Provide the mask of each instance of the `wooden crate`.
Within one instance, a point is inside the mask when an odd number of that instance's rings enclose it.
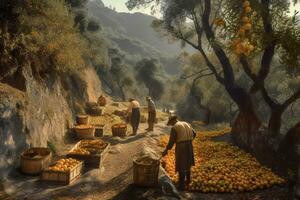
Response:
[[[74,150],[80,145],[81,141],[79,141],[70,151],[66,156],[68,158],[73,158],[75,159],[84,161],[86,169],[87,168],[100,169],[102,166],[102,164],[105,159],[107,155],[110,145],[108,142],[105,148],[100,154],[85,155],[70,153]]]
[[[82,161],[69,171],[64,172],[48,170],[47,169],[42,172],[41,176],[41,180],[43,181],[52,182],[57,184],[68,185],[72,183],[80,177],[83,171],[83,163]]]
[[[95,129],[94,127],[88,128],[79,128],[75,127],[74,130],[76,134],[77,138],[81,140],[82,139],[94,139],[95,135]]]
[[[95,126],[95,137],[103,137],[104,133],[104,131],[105,125],[103,124],[98,124],[93,126]]]

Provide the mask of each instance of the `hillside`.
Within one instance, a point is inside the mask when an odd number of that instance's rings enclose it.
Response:
[[[170,74],[177,74],[179,71],[179,63],[177,59],[178,55],[183,51],[192,52],[192,49],[181,49],[179,42],[170,44],[167,39],[161,36],[151,28],[151,23],[155,18],[151,16],[140,13],[136,13],[132,14],[128,13],[120,13],[105,7],[101,0],[96,1],[90,1],[88,4],[88,13],[94,18],[100,21],[103,31],[113,44],[118,47],[128,55],[129,62],[140,57],[149,57],[158,58],[167,72]]]

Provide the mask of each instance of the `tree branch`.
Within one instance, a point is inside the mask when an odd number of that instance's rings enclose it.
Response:
[[[271,63],[273,59],[275,53],[276,41],[273,37],[274,35],[274,31],[272,27],[272,22],[270,12],[270,0],[262,0],[261,3],[263,8],[262,11],[262,17],[264,29],[266,36],[267,37],[272,39],[266,47],[263,54],[261,62],[261,66],[257,76],[257,79],[252,89],[254,93],[256,91],[261,87],[258,85],[263,85],[264,80],[266,79],[270,71]]]
[[[256,74],[252,72],[249,62],[247,60],[246,56],[242,55],[240,58],[240,63],[241,63],[246,74],[255,82],[257,78],[257,75]]]
[[[194,79],[195,80],[201,79],[202,78],[208,76],[214,75],[214,73],[212,72],[210,73],[209,73],[201,75]]]
[[[300,89],[298,89],[295,93],[286,100],[282,105],[282,109],[284,110],[290,105],[300,98]]]
[[[212,17],[212,21],[210,25],[213,29],[213,27],[214,22],[217,18],[218,14],[221,14],[219,12],[221,11],[222,5],[223,0],[220,0],[218,3],[218,7],[216,11],[215,12],[213,19]]]
[[[213,32],[209,22],[211,11],[211,0],[205,0],[205,6],[202,18],[202,22],[204,31],[206,35],[207,39],[212,47],[222,66],[224,73],[224,79],[226,80],[226,84],[228,84],[231,86],[233,86],[235,81],[235,79],[232,66],[229,60],[229,59],[222,48],[216,41],[215,37],[214,32]]]
[[[187,76],[181,76],[181,79],[187,79],[199,74],[200,74],[210,69],[207,68],[205,69],[203,69],[198,72],[192,74]]]
[[[179,32],[180,33],[172,33],[179,39],[180,39],[184,41],[190,45],[194,48],[200,51],[201,54],[205,60],[206,63],[209,68],[214,74],[218,82],[219,82],[224,85],[224,80],[219,74],[216,69],[216,68],[209,59],[202,47],[203,46],[198,46],[183,36],[182,32],[181,31],[180,29]]]
[[[262,85],[260,89],[262,94],[262,95],[265,101],[270,107],[272,109],[274,109],[280,105],[274,101],[269,95],[265,87],[263,86]]]

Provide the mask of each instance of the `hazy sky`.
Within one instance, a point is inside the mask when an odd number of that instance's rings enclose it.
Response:
[[[130,11],[129,11],[125,5],[126,0],[102,0],[105,5],[107,6],[111,5],[111,6],[115,7],[118,12],[130,12]],[[150,8],[146,9],[135,10],[131,11],[131,12],[141,12],[151,15]],[[300,11],[300,5],[299,3],[296,7],[292,6],[291,7],[291,11],[296,10]]]
[[[146,9],[142,9],[130,11],[128,10],[125,4],[127,0],[102,0],[103,2],[106,6],[110,6],[111,4],[111,6],[116,8],[116,11],[121,12],[141,12],[151,15],[151,13],[150,8]]]

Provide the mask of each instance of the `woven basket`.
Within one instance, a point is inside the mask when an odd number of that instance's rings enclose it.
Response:
[[[77,124],[81,125],[85,125],[89,124],[89,116],[87,115],[78,115],[77,114],[76,119]]]
[[[135,158],[133,161],[133,180],[136,185],[144,187],[153,187],[157,186],[158,182],[158,178],[159,172],[160,161],[147,157],[142,157],[140,158]]]
[[[23,173],[31,175],[37,175],[41,173],[43,169],[48,167],[51,161],[52,155],[51,151],[47,148],[30,148],[22,153],[20,157],[20,168]]]
[[[125,124],[121,124],[119,125],[113,125],[112,128],[112,135],[115,137],[125,137],[127,132],[127,125]]]

